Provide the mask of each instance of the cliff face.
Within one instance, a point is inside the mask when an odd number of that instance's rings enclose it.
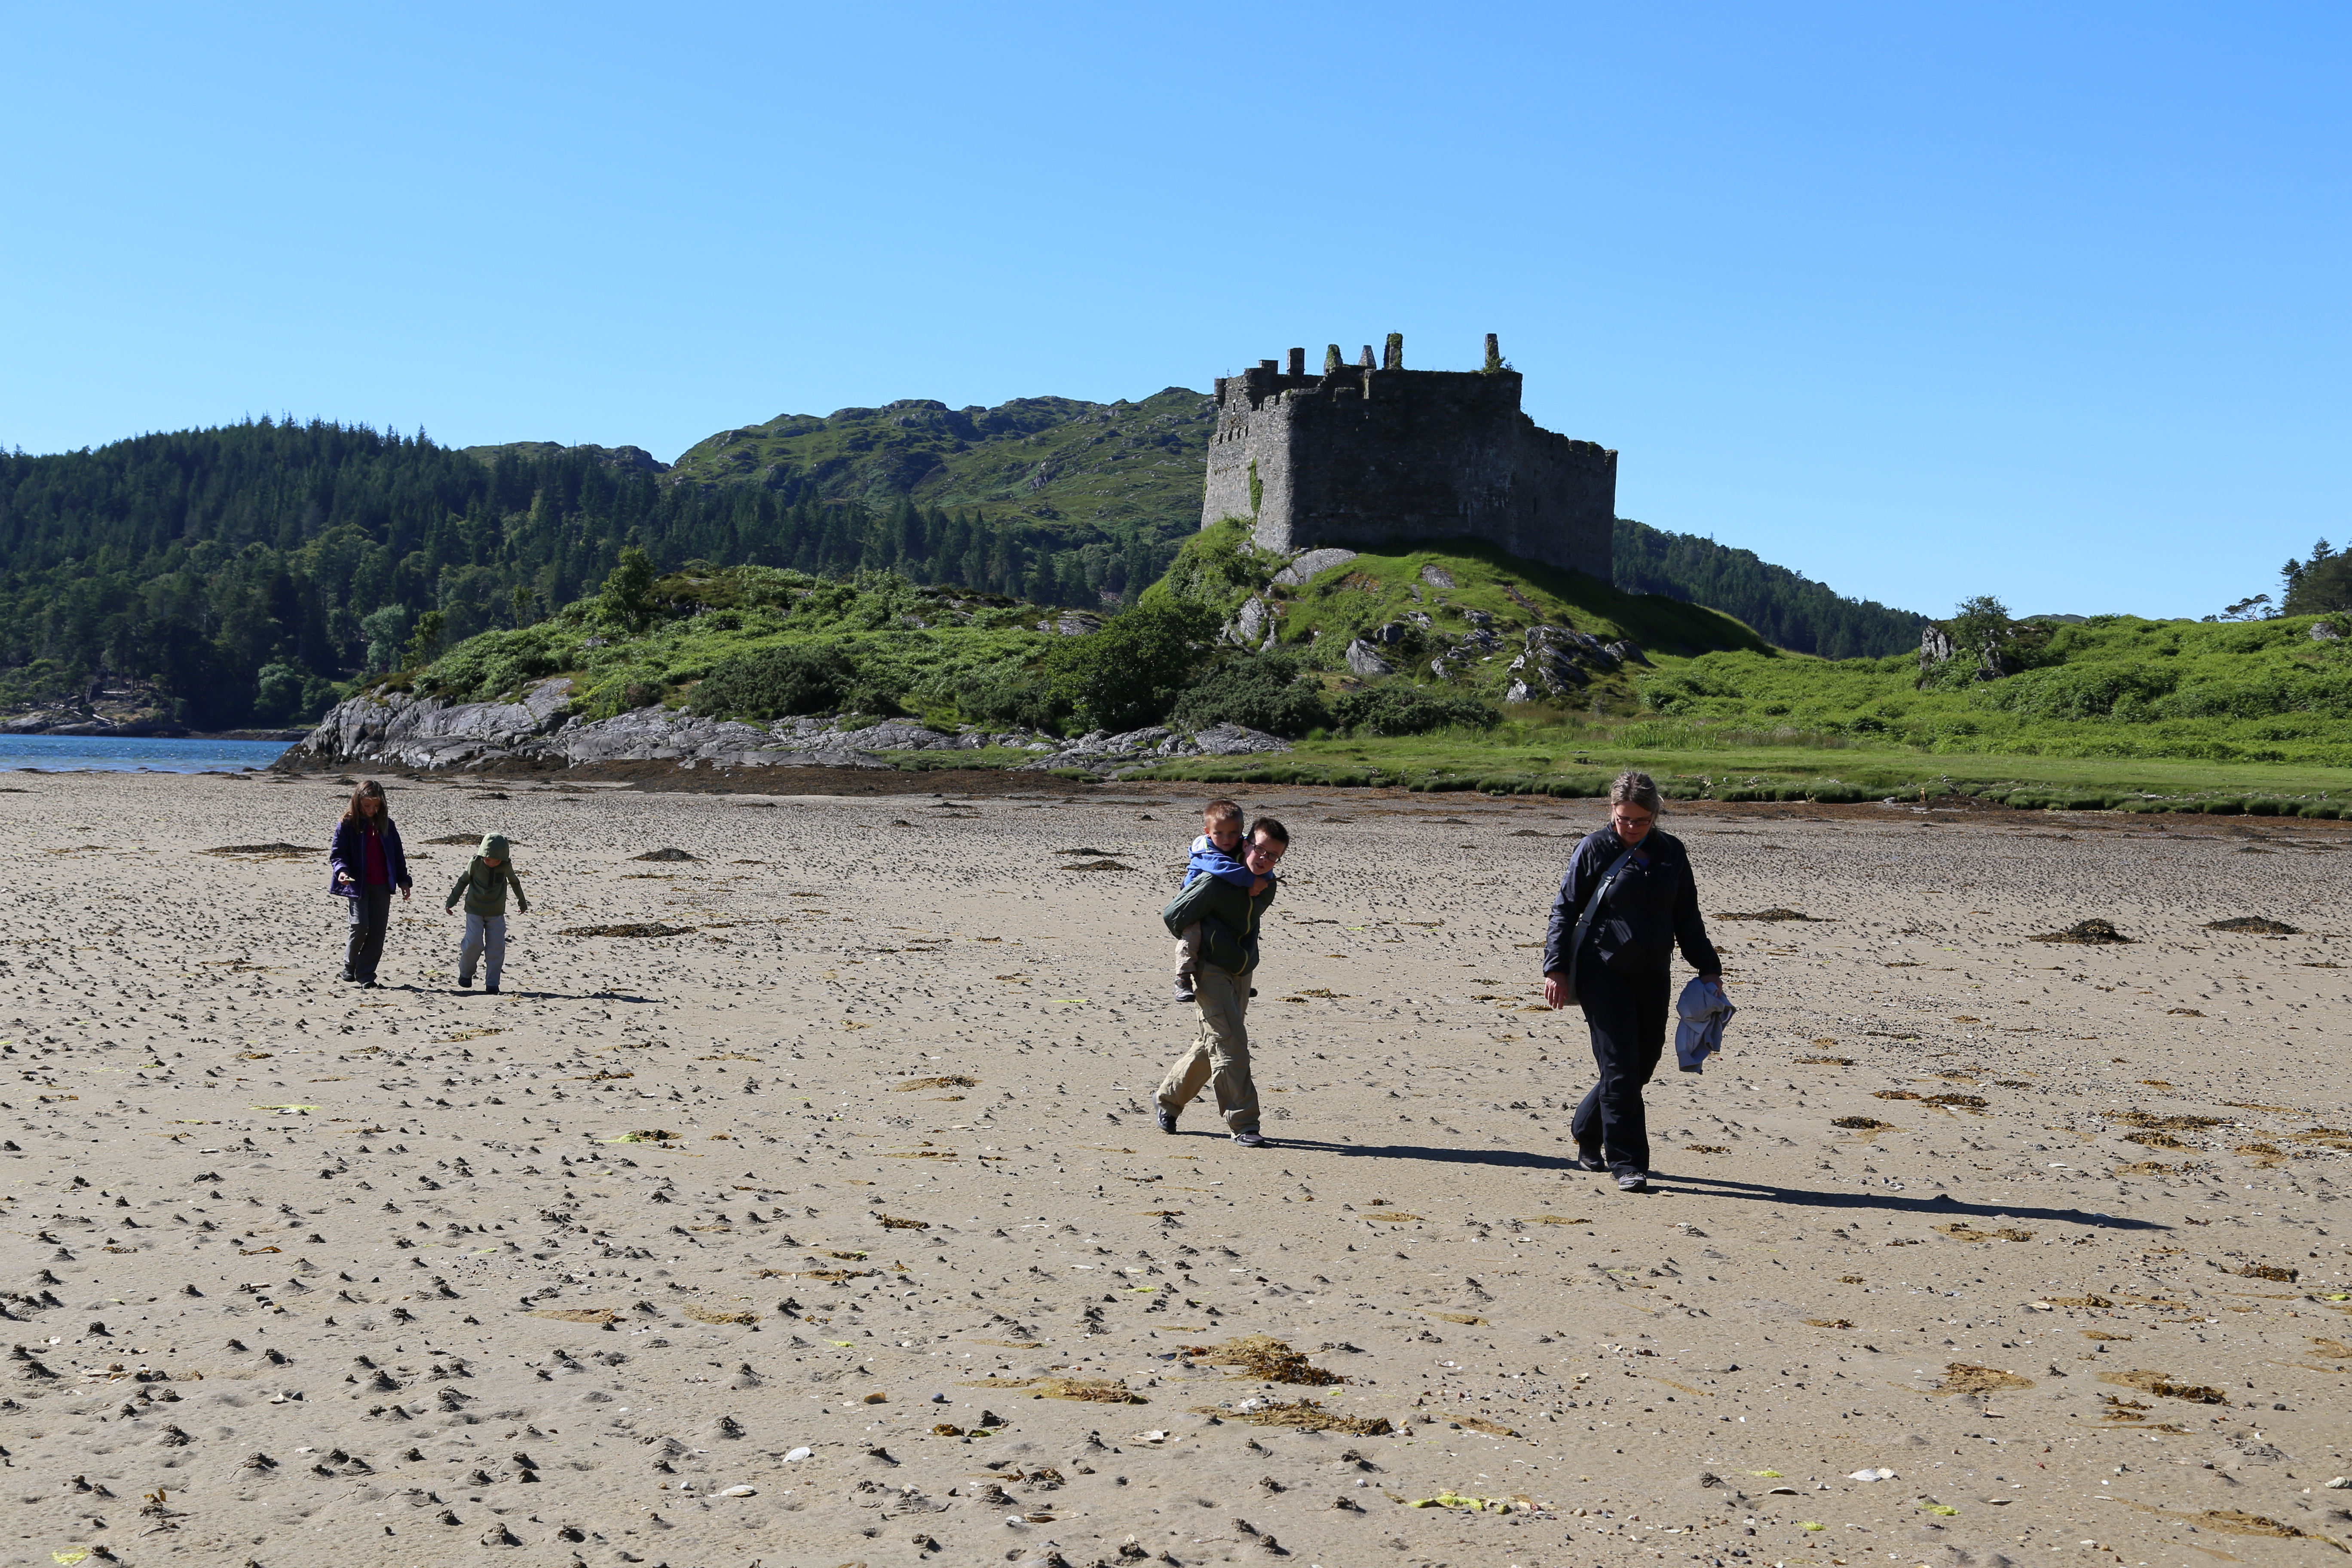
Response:
[[[617,762],[672,761],[683,767],[803,766],[892,768],[892,752],[965,751],[1032,753],[1024,767],[1079,767],[1101,773],[1176,756],[1286,751],[1289,743],[1239,726],[1223,725],[1192,735],[1159,728],[1114,736],[1097,732],[1073,742],[1023,729],[992,734],[971,727],[951,733],[902,719],[844,730],[838,718],[794,717],[768,725],[709,719],[656,705],[593,722],[568,715],[573,683],[561,678],[541,682],[515,702],[451,703],[393,690],[364,694],[341,703],[275,766],[290,771],[371,765],[427,770],[481,768],[511,759],[564,767]]]

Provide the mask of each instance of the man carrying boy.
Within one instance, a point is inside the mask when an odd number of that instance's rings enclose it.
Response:
[[[477,854],[453,885],[445,901],[445,915],[452,913],[462,897],[466,912],[466,924],[458,961],[460,988],[471,988],[476,958],[487,956],[485,994],[499,994],[506,942],[506,894],[511,886],[522,913],[529,910],[528,899],[509,860],[510,846],[505,836],[485,835]]]
[[[1171,1066],[1155,1093],[1157,1126],[1164,1132],[1174,1133],[1181,1112],[1206,1084],[1213,1087],[1220,1111],[1236,1144],[1250,1148],[1265,1147],[1258,1100],[1252,1075],[1246,1017],[1263,914],[1279,887],[1272,873],[1289,846],[1286,828],[1272,817],[1261,817],[1251,828],[1243,861],[1254,882],[1248,889],[1213,875],[1195,874],[1162,915],[1172,932],[1198,922],[1198,946],[1193,978],[1201,1021],[1192,1047]]]
[[[1268,879],[1253,875],[1239,858],[1243,821],[1241,807],[1230,800],[1220,798],[1202,807],[1203,834],[1192,844],[1186,880],[1202,874],[1215,877],[1255,895],[1265,890]],[[1194,1001],[1194,977],[1200,952],[1201,930],[1197,921],[1179,932],[1178,965],[1175,979],[1175,996],[1180,1003]]]

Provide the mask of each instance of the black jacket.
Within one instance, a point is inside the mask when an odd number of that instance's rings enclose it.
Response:
[[[1202,871],[1162,910],[1162,917],[1171,935],[1178,935],[1197,921],[1202,929],[1200,962],[1237,975],[1247,973],[1257,965],[1259,931],[1263,914],[1279,889],[1279,879],[1270,878],[1266,889],[1256,895]]]
[[[1701,973],[1720,973],[1720,961],[1706,933],[1688,855],[1680,840],[1654,828],[1642,839],[1641,851],[1649,864],[1631,863],[1612,887],[1603,907],[1595,914],[1588,937],[1591,952],[1609,971],[1628,976],[1665,974],[1677,943],[1687,962]],[[1570,968],[1569,942],[1588,898],[1626,847],[1606,827],[1583,838],[1573,853],[1551,911],[1542,968],[1547,974],[1565,973]]]

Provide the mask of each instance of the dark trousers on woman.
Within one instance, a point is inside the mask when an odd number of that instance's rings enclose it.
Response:
[[[1576,983],[1588,1026],[1599,1077],[1572,1118],[1571,1131],[1580,1153],[1601,1153],[1615,1173],[1649,1172],[1651,1156],[1642,1093],[1661,1058],[1670,1014],[1671,974],[1663,973],[1628,978],[1595,963],[1589,968],[1580,965]]]
[[[360,982],[374,982],[383,950],[389,915],[392,889],[386,885],[369,885],[349,899],[349,933],[344,977]]]

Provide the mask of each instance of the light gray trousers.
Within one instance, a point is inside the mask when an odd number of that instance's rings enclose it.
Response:
[[[460,981],[470,982],[477,958],[487,957],[485,982],[489,986],[499,986],[506,949],[506,916],[478,916],[469,912],[465,915],[465,931],[457,961]]]

